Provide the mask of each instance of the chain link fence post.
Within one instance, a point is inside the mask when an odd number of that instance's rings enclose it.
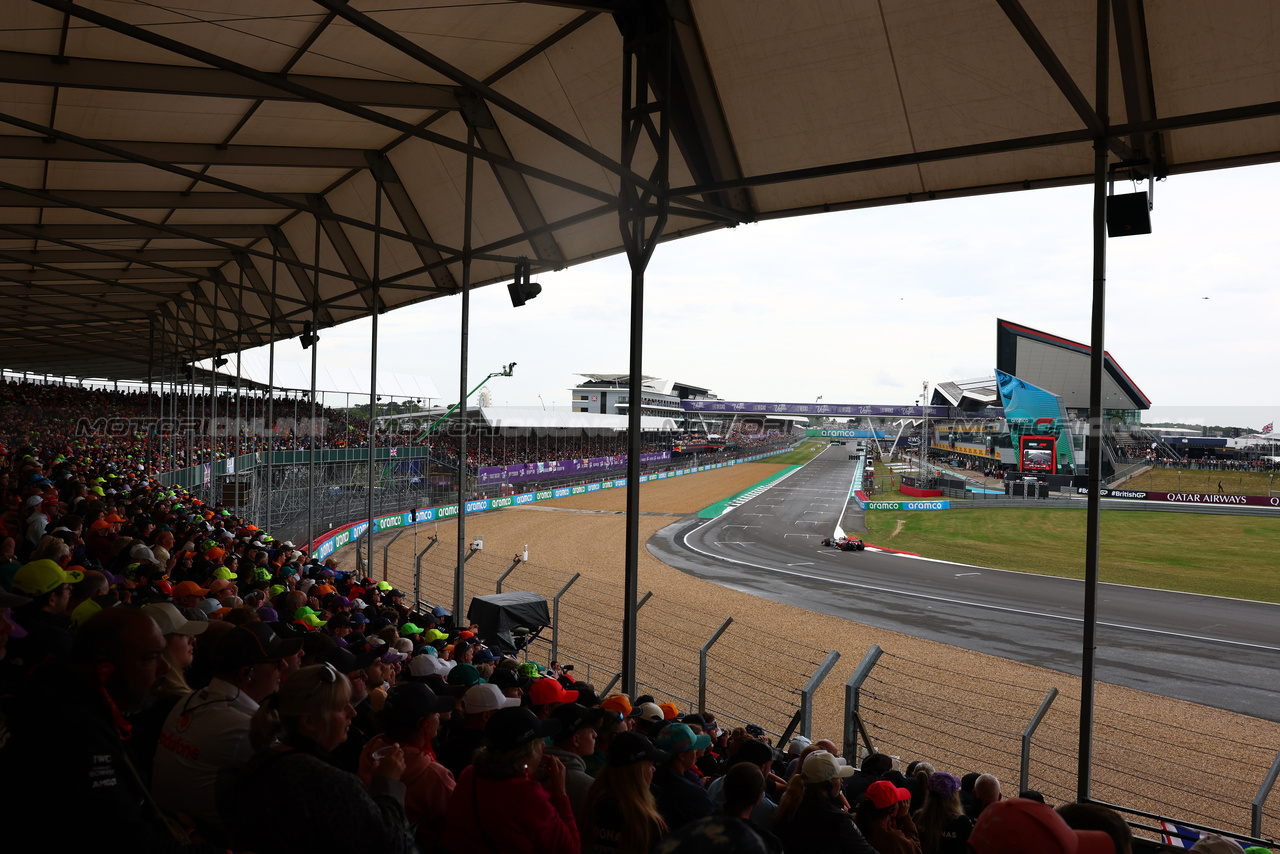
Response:
[[[699,660],[698,714],[706,714],[707,660],[709,650],[733,622],[733,617],[727,617],[721,625],[700,649]]]
[[[1032,738],[1059,692],[1056,687],[1051,687],[1049,691],[1022,735],[1020,769],[1020,791],[1028,790],[1029,786],[1030,751]]]
[[[874,643],[846,683],[845,694],[844,736],[843,750],[846,760],[853,765],[858,765],[857,747],[858,731],[857,720],[860,710],[860,692],[863,684],[883,653],[882,649]],[[868,751],[873,746],[868,743]]]
[[[800,724],[801,734],[807,738],[811,738],[813,695],[840,657],[839,651],[831,650],[801,691],[801,704],[800,709],[801,719]]]

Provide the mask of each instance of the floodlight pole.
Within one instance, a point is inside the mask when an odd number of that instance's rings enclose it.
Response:
[[[642,4],[637,12],[615,15],[623,36],[623,99],[621,116],[622,164],[626,170],[620,181],[620,230],[631,273],[630,342],[624,589],[621,671],[622,692],[634,696],[637,688],[636,651],[640,496],[644,272],[667,222],[668,157],[670,136],[667,116],[671,54],[672,24],[668,15]],[[650,154],[655,158],[648,178],[650,186],[661,188],[658,195],[642,189],[632,177],[631,168]],[[652,147],[636,156],[642,137]]]
[[[311,557],[311,550],[315,541],[314,518],[315,482],[317,445],[316,432],[317,417],[316,394],[318,359],[318,337],[316,333],[319,319],[316,303],[319,299],[320,287],[320,252],[321,224],[319,216],[316,215],[314,237],[314,272],[315,280],[310,347],[312,352],[311,367],[311,415],[308,433],[309,441],[307,523],[308,538],[307,557]]]
[[[1098,0],[1097,9],[1095,111],[1102,124],[1102,131],[1094,140],[1093,281],[1090,368],[1090,412],[1087,442],[1088,479],[1085,584],[1083,610],[1083,630],[1077,786],[1077,801],[1086,802],[1090,799],[1092,734],[1093,725],[1098,581],[1099,569],[1101,464],[1103,412],[1102,389],[1105,355],[1106,231],[1109,112],[1109,46],[1111,10],[1110,0]]]

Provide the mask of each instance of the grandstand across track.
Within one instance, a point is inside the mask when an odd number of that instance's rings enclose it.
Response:
[[[715,520],[685,520],[661,530],[648,542],[649,551],[666,563],[693,575],[762,597],[873,626],[1078,675],[1082,637],[1083,581],[998,570],[873,551],[843,552],[820,545],[844,513],[855,462],[846,459],[849,447],[831,446],[791,476]],[[1272,688],[1280,679],[1280,605],[1118,585],[1102,584],[1098,597],[1098,680],[1273,720],[1280,720]]]

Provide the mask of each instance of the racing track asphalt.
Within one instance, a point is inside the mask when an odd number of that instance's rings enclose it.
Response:
[[[1082,650],[1083,581],[985,568],[872,551],[844,552],[820,546],[843,516],[848,531],[859,527],[844,511],[857,509],[848,496],[856,463],[846,458],[852,446],[829,446],[816,458],[752,499],[713,520],[690,519],[665,527],[651,538],[647,548],[659,559],[690,574],[774,601],[930,640],[1078,675]],[[1280,605],[1109,584],[1099,586],[1096,679],[1280,722],[1275,686],[1280,684]]]

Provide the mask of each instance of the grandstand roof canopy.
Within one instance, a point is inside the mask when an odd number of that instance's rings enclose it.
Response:
[[[456,293],[462,280],[467,154],[475,163],[471,274],[476,285],[508,280],[523,256],[538,272],[620,252],[619,203],[626,185],[670,205],[666,237],[797,214],[1090,182],[1094,139],[1105,139],[1112,161],[1159,175],[1278,160],[1280,150],[1280,34],[1271,0],[1114,0],[1110,31],[1109,118],[1094,111],[1096,3],[1083,0],[822,1],[814,0],[599,0],[595,2],[208,0],[182,5],[96,0],[5,0],[0,56],[0,366],[55,374],[140,379],[154,368],[298,335],[313,316],[321,328],[371,313],[375,277],[385,309]],[[650,180],[656,158],[647,133],[639,132],[634,158],[623,150],[624,31],[646,59],[630,66],[669,119],[670,163],[665,185]]]

